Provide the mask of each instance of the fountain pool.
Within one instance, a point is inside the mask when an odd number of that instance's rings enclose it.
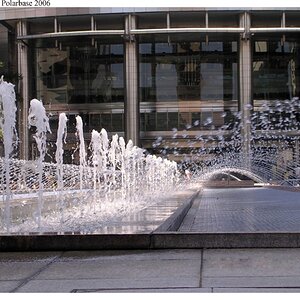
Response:
[[[123,138],[116,135],[109,139],[108,134],[103,127],[100,132],[95,130],[91,131],[90,157],[87,156],[86,146],[83,134],[83,123],[80,116],[76,116],[76,124],[80,165],[68,165],[63,163],[63,153],[66,140],[66,130],[67,118],[64,112],[60,114],[57,134],[55,163],[45,163],[44,160],[47,149],[47,133],[51,132],[48,117],[42,102],[37,99],[31,100],[28,118],[29,125],[35,129],[34,138],[36,142],[39,156],[35,161],[24,161],[12,158],[12,151],[17,142],[15,126],[16,110],[16,102],[13,84],[5,82],[2,77],[0,84],[0,101],[2,109],[1,128],[3,132],[4,152],[4,157],[0,159],[0,176],[2,191],[2,201],[0,205],[0,233],[58,232],[73,232],[90,233],[107,224],[144,208],[162,199],[162,195],[174,190],[179,178],[179,174],[176,163],[159,157],[145,154],[144,150],[133,145],[131,140],[126,144]]]

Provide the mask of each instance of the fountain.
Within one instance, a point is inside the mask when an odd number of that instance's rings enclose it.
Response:
[[[57,200],[60,204],[61,218],[61,227],[64,221],[64,201],[63,188],[64,184],[63,177],[63,152],[64,154],[63,144],[66,143],[67,127],[67,122],[68,120],[65,114],[66,113],[60,113],[59,117],[59,121],[57,135],[56,148],[56,152],[55,157],[57,165]]]
[[[161,149],[162,157],[146,154],[145,150],[135,147],[130,139],[126,145],[124,138],[114,134],[110,139],[106,130],[102,128],[100,132],[92,129],[90,145],[85,145],[82,117],[76,116],[76,133],[78,141],[79,165],[63,164],[63,154],[66,132],[67,117],[63,112],[59,117],[56,146],[55,163],[47,163],[43,162],[46,151],[46,135],[50,130],[47,116],[40,100],[32,99],[29,114],[29,124],[36,128],[35,138],[40,156],[36,161],[23,161],[11,158],[13,146],[17,142],[15,127],[15,100],[13,85],[5,82],[2,77],[0,84],[0,98],[3,111],[1,126],[3,132],[5,155],[0,160],[3,205],[0,205],[0,233],[46,232],[50,231],[61,232],[68,231],[86,233],[96,232],[98,228],[153,204],[161,195],[172,192],[179,183],[180,175],[188,168],[189,182],[200,179],[204,181],[221,172],[234,172],[242,174],[262,184],[274,184],[299,185],[300,164],[299,153],[300,104],[298,98],[285,101],[275,101],[271,104],[265,103],[256,111],[250,104],[244,108],[249,111],[249,119],[243,119],[241,112],[226,112],[222,114],[223,124],[214,129],[211,117],[203,121],[197,120],[192,124],[187,124],[186,130],[180,131],[173,129],[173,138],[189,139],[190,154],[179,165],[164,158],[167,149]],[[153,145],[157,147],[164,143],[164,139],[159,136]],[[198,131],[199,124],[214,130]],[[189,131],[197,131],[197,136],[189,137]],[[201,143],[201,147],[194,147],[195,142]],[[178,154],[175,144],[173,154]],[[250,127],[248,134],[243,133]]]
[[[38,171],[38,187],[39,185],[38,194],[38,208],[36,214],[36,221],[39,229],[41,226],[41,220],[43,201],[43,193],[44,189],[42,177],[43,177],[43,163],[46,152],[46,136],[47,132],[51,132],[49,125],[49,120],[46,114],[46,112],[42,102],[36,99],[32,99],[30,103],[29,113],[28,118],[28,122],[29,126],[32,126],[36,128],[36,132],[34,136],[37,146],[39,152],[39,156],[37,161]]]
[[[10,159],[16,139],[14,141],[14,137],[16,137],[16,132],[15,128],[16,124],[16,120],[15,116],[17,111],[15,93],[13,85],[4,81],[2,76],[0,79],[0,105],[2,109],[2,115],[0,121],[1,128],[3,132],[4,156],[3,166],[3,170],[1,176],[1,186],[3,193],[3,198],[5,205],[5,210],[4,215],[7,233],[10,231],[10,205],[12,194],[9,183],[10,179],[9,177],[10,171]]]
[[[291,100],[266,102],[257,111],[250,105],[245,106],[245,110],[249,110],[250,119],[243,119],[241,112],[226,112],[222,115],[223,119],[223,125],[214,132],[218,133],[213,135],[202,134],[198,134],[195,140],[200,141],[204,145],[200,148],[196,148],[192,145],[194,141],[190,141],[190,157],[179,167],[184,169],[188,165],[193,171],[194,176],[205,180],[215,174],[223,170],[232,168],[236,172],[246,175],[258,182],[266,184],[293,185],[300,185],[300,180],[298,172],[300,166],[299,151],[299,136],[298,131],[300,128],[300,103],[298,97]],[[231,114],[232,120],[230,123],[225,121],[226,114]],[[250,130],[249,134],[242,134],[246,127],[250,125]],[[196,123],[189,126],[189,131],[200,124]],[[188,135],[188,130],[183,134]],[[178,132],[176,131],[176,137],[178,137]]]
[[[91,233],[111,222],[138,211],[162,199],[161,195],[163,191],[174,189],[179,177],[176,163],[161,159],[145,154],[143,149],[135,147],[130,139],[126,145],[124,138],[114,134],[110,142],[107,131],[102,128],[99,133],[95,130],[91,131],[90,158],[87,154],[83,131],[83,123],[80,116],[76,116],[76,125],[78,141],[79,165],[67,165],[63,163],[64,144],[66,140],[67,130],[67,118],[65,113],[60,113],[57,134],[55,163],[45,163],[44,159],[47,151],[47,133],[51,132],[47,115],[42,102],[36,99],[31,100],[28,118],[29,125],[35,129],[34,138],[37,144],[38,156],[35,161],[22,161],[11,157],[13,146],[16,140],[15,136],[15,120],[16,116],[14,87],[2,79],[0,83],[0,98],[3,109],[2,125],[5,155],[0,161],[2,195],[4,206],[0,204],[0,233],[4,233],[55,232],[70,232]]]

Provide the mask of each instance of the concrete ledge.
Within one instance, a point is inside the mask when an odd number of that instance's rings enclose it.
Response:
[[[181,233],[177,232],[175,233],[167,233],[153,234],[151,241],[151,247],[154,249],[165,249],[196,248],[296,248],[300,247],[300,232],[292,233],[277,232],[245,233]]]
[[[169,232],[167,233],[133,234],[116,234],[82,235],[48,235],[0,236],[0,252],[11,251],[45,251],[90,250],[139,250],[162,249],[186,249],[190,248],[194,249],[213,248],[300,248],[300,232],[292,233],[230,233],[191,233]]]
[[[22,235],[0,236],[0,252],[7,251],[51,251],[84,250],[99,250],[118,249],[123,250],[130,249],[150,249],[150,234],[112,234],[90,235],[59,235],[55,234],[51,235],[42,235],[38,234],[36,235]]]

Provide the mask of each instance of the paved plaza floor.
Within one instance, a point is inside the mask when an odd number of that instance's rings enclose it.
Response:
[[[0,253],[0,292],[62,292],[85,293],[108,292],[202,292],[206,293],[231,292],[300,292],[300,249],[219,249],[191,250],[163,250],[141,251],[106,251],[68,252]]]
[[[300,194],[296,192],[259,187],[257,188],[206,189],[204,189],[192,206],[179,229],[180,232],[227,232],[300,232]]]
[[[236,292],[300,292],[300,248],[234,248],[232,249],[176,249],[130,250],[74,251],[30,252],[0,252],[0,292],[69,292],[73,293],[144,292],[186,292],[213,293]],[[300,231],[300,198],[298,193],[261,188],[241,189],[205,189],[200,197],[195,200],[179,229],[180,233],[189,232],[219,232],[294,231]]]

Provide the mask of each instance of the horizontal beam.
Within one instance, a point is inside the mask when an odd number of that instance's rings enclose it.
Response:
[[[71,37],[80,36],[88,36],[109,35],[122,35],[124,34],[124,30],[89,30],[87,31],[79,31],[59,32],[47,33],[30,35],[18,36],[17,39],[20,40],[32,39],[49,38]]]
[[[138,35],[143,34],[165,34],[188,33],[241,33],[245,32],[245,28],[239,27],[232,27],[228,28],[160,28],[138,29],[131,29],[129,34],[134,34]],[[125,34],[125,30],[87,30],[85,31],[74,31],[58,32],[37,34],[20,36],[17,37],[18,40],[36,39],[45,38],[76,37],[77,36],[90,36],[113,35],[120,35],[120,36]],[[250,33],[268,33],[272,32],[277,33],[300,32],[300,27],[272,27],[268,28],[250,28]]]
[[[182,33],[243,33],[245,30],[245,28],[159,28],[157,29],[133,29],[129,32],[132,34],[163,34]]]
[[[300,32],[300,27],[272,27],[268,28],[250,28],[250,33],[265,33],[263,32],[270,33],[283,33],[296,32]]]

